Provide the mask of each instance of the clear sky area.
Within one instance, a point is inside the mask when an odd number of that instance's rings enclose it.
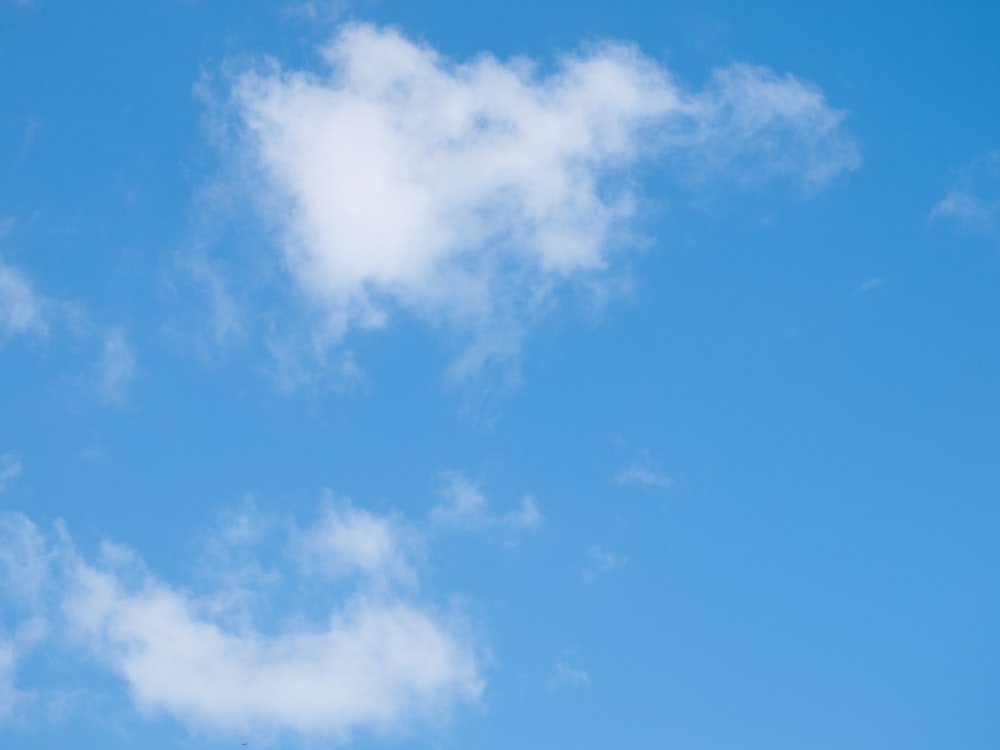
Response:
[[[321,748],[795,750],[996,750],[1000,744],[1000,10],[998,2],[553,2],[157,0],[0,0],[0,748]]]

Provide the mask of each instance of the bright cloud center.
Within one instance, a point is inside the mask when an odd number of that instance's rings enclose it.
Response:
[[[582,54],[563,56],[552,73],[542,76],[529,60],[502,61],[487,54],[458,64],[394,31],[363,25],[346,26],[323,50],[328,69],[319,74],[283,71],[275,65],[236,78],[232,101],[246,136],[246,144],[262,177],[258,198],[283,232],[284,260],[296,280],[331,317],[335,337],[352,325],[379,326],[394,307],[480,333],[516,328],[530,309],[540,309],[553,291],[577,276],[602,273],[620,245],[619,231],[634,209],[625,174],[642,156],[679,158],[706,172],[734,169],[798,174],[812,186],[858,166],[857,148],[841,130],[842,113],[830,108],[815,86],[758,67],[738,65],[716,72],[703,92],[687,92],[675,84],[668,70],[627,44],[601,44]]]

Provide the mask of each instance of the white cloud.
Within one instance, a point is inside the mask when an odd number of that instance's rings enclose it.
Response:
[[[373,584],[369,574],[395,553],[383,549],[376,527],[392,528],[397,521],[350,508],[327,514],[319,524],[292,539],[327,540],[321,548],[340,564],[352,564],[365,574],[350,587],[324,591],[312,604],[326,610],[319,618],[307,612],[286,612],[270,625],[260,620],[270,607],[233,625],[216,609],[218,594],[202,595],[157,579],[129,549],[105,543],[99,559],[91,561],[76,552],[65,532],[57,543],[45,545],[38,530],[20,514],[0,515],[0,531],[13,543],[0,563],[11,580],[20,568],[33,569],[39,559],[52,560],[48,603],[36,607],[58,621],[59,637],[123,679],[136,706],[145,714],[168,714],[189,727],[224,732],[291,732],[306,736],[327,736],[345,740],[359,730],[381,734],[405,731],[418,723],[438,721],[458,704],[478,701],[484,687],[479,649],[458,616],[416,596],[415,590],[390,590]],[[307,577],[289,581],[291,588],[308,584]],[[329,533],[340,524],[346,531]]]
[[[394,30],[348,24],[323,49],[327,68],[317,73],[282,70],[274,60],[235,77],[228,105],[240,126],[242,146],[257,176],[252,191],[280,231],[284,264],[315,306],[325,311],[327,340],[338,341],[349,329],[382,327],[392,313],[401,309],[465,334],[469,344],[452,369],[458,375],[516,356],[525,328],[553,304],[556,290],[607,276],[636,205],[627,170],[650,157],[663,157],[685,175],[734,174],[741,179],[774,174],[795,175],[812,188],[859,166],[858,148],[842,130],[843,113],[830,107],[815,85],[759,67],[739,64],[715,72],[703,91],[687,91],[674,81],[668,69],[627,44],[605,43],[562,57],[546,76],[528,59],[501,61],[486,53],[460,64]]]
[[[22,473],[23,467],[21,461],[15,456],[11,454],[4,454],[0,456],[0,492],[6,491],[8,484]]]
[[[990,151],[961,170],[956,181],[947,192],[944,198],[932,208],[930,216],[931,220],[946,218],[956,222],[965,229],[990,236],[996,236],[1000,228],[1000,151]]]
[[[618,473],[615,481],[620,485],[635,485],[651,489],[666,490],[673,486],[674,480],[669,476],[663,473],[653,461],[648,451],[643,451],[638,459]]]
[[[124,330],[118,326],[106,331],[103,338],[101,355],[96,367],[96,380],[98,393],[105,403],[116,404],[123,402],[127,396],[128,390],[135,376],[136,364],[134,352],[129,344]]]
[[[445,474],[446,483],[441,493],[444,502],[434,506],[430,512],[431,523],[438,526],[457,529],[474,530],[496,527],[505,528],[512,531],[529,530],[538,527],[543,519],[533,495],[523,497],[518,508],[503,515],[493,515],[488,511],[486,499],[480,489],[459,472],[449,472]]]
[[[27,277],[20,270],[0,262],[0,341],[19,335],[27,335],[44,336],[48,330],[48,302],[36,292]]]
[[[199,612],[197,604],[182,592],[152,581],[130,592],[115,575],[82,564],[75,570],[74,589],[66,601],[66,614],[101,660],[126,680],[139,707],[146,712],[164,711],[187,723],[236,730],[270,726],[305,733],[346,734],[361,728],[391,731],[421,713],[435,714],[457,700],[475,700],[483,688],[474,656],[430,610],[402,601],[380,601],[357,596],[332,613],[324,626],[271,635],[258,632],[228,632]]]

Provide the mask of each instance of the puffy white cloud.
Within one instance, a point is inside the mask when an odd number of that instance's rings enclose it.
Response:
[[[415,590],[375,586],[373,577],[393,569],[393,555],[405,558],[405,550],[394,550],[396,521],[348,507],[327,513],[317,526],[293,535],[293,544],[309,539],[338,566],[353,566],[362,573],[353,586],[325,592],[320,599],[326,611],[319,618],[306,611],[285,613],[274,623],[251,617],[232,623],[217,609],[219,594],[201,595],[158,579],[127,549],[106,543],[98,559],[90,561],[76,551],[66,533],[50,544],[25,517],[13,514],[0,515],[0,535],[9,545],[0,561],[6,580],[17,580],[21,571],[36,571],[39,559],[45,562],[47,597],[34,608],[50,617],[61,638],[119,676],[128,686],[131,697],[144,714],[166,713],[187,726],[224,732],[288,732],[345,739],[358,731],[385,733],[404,731],[417,723],[442,719],[456,704],[477,701],[484,687],[479,648],[459,616],[417,596]],[[288,581],[292,587],[307,585],[306,577]]]
[[[235,77],[228,105],[240,124],[241,142],[256,172],[255,189],[260,205],[280,229],[284,264],[327,318],[326,336],[335,341],[351,327],[378,327],[398,308],[468,333],[472,340],[455,370],[467,371],[516,354],[523,329],[552,304],[554,291],[569,284],[599,278],[609,270],[635,203],[627,171],[643,159],[661,157],[688,175],[734,174],[741,179],[778,173],[797,175],[807,186],[816,187],[860,164],[857,146],[842,130],[843,113],[830,107],[815,85],[761,67],[739,64],[715,72],[703,91],[687,91],[674,81],[668,69],[627,44],[605,43],[560,58],[554,70],[544,75],[530,59],[501,61],[488,54],[458,63],[392,29],[348,24],[323,49],[327,68],[317,73],[284,70],[274,61]]]
[[[480,489],[459,472],[449,472],[445,475],[446,483],[441,493],[444,502],[434,506],[430,512],[430,520],[432,524],[447,528],[471,530],[498,527],[514,531],[533,529],[540,525],[543,518],[532,495],[525,495],[518,508],[503,515],[493,515],[488,511],[486,499]]]
[[[474,653],[434,611],[412,603],[357,596],[332,613],[323,626],[297,629],[275,634],[229,631],[200,612],[196,602],[184,593],[152,580],[136,590],[128,590],[116,575],[81,563],[76,567],[64,611],[97,656],[127,681],[139,707],[148,712],[164,711],[187,723],[225,729],[278,728],[299,732],[345,735],[356,729],[393,730],[423,714],[433,716],[457,700],[476,700],[483,686]]]
[[[961,170],[955,182],[950,188],[943,199],[932,208],[930,219],[950,219],[959,223],[963,228],[993,237],[1000,231],[1000,151],[990,151]]]

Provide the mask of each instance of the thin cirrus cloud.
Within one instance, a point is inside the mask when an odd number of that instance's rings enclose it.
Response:
[[[588,550],[588,562],[583,571],[583,577],[585,581],[592,582],[602,575],[611,571],[625,566],[628,561],[627,557],[616,555],[599,544],[593,544]]]
[[[829,106],[820,90],[811,83],[758,66],[738,64],[715,71],[703,90],[685,90],[667,68],[627,44],[605,42],[560,58],[552,72],[543,75],[529,59],[500,60],[488,54],[458,63],[394,30],[359,24],[346,26],[322,49],[326,67],[318,72],[284,70],[273,60],[234,76],[223,110],[237,123],[238,143],[250,166],[251,192],[279,232],[282,261],[310,301],[325,314],[325,337],[338,342],[350,329],[382,327],[394,312],[404,311],[460,332],[471,342],[452,367],[458,376],[515,355],[526,328],[552,305],[559,289],[598,282],[610,273],[637,204],[628,170],[652,158],[688,176],[732,175],[741,180],[784,174],[814,189],[860,165],[859,149],[843,128],[844,113]]]
[[[136,360],[134,352],[128,341],[125,331],[120,327],[113,327],[104,334],[101,355],[95,368],[96,387],[99,395],[104,402],[110,404],[120,404],[127,399],[129,389],[136,375]]]
[[[5,453],[0,456],[0,493],[5,492],[9,484],[19,476],[22,472],[23,466],[19,458],[13,454]]]
[[[855,288],[853,293],[855,296],[867,293],[882,285],[884,281],[881,277],[870,277],[861,281]]]
[[[256,613],[220,611],[220,601],[238,609],[255,606],[256,599],[216,592],[203,596],[156,578],[132,551],[106,543],[96,561],[79,554],[63,528],[51,540],[21,513],[0,515],[5,554],[0,555],[0,576],[8,599],[28,603],[26,618],[46,620],[55,636],[35,647],[72,644],[80,655],[105,667],[127,684],[129,694],[141,713],[170,715],[188,727],[226,734],[256,730],[344,740],[359,731],[386,733],[405,731],[413,723],[441,720],[456,704],[477,702],[484,687],[479,649],[460,617],[420,598],[412,588],[380,585],[413,562],[380,552],[383,541],[396,551],[408,547],[397,539],[398,521],[354,509],[348,504],[300,533],[316,538],[313,553],[328,551],[336,567],[356,573],[351,586],[331,597],[327,585],[320,599],[328,605],[324,616],[311,618],[302,612],[275,627],[264,627]],[[0,648],[0,691],[19,693],[13,679],[19,654]],[[311,573],[305,567],[288,585],[309,586]]]
[[[490,528],[499,528],[511,531],[524,531],[537,528],[544,520],[533,496],[529,494],[524,496],[516,509],[500,515],[492,514],[487,508],[486,498],[479,487],[459,472],[447,472],[445,476],[446,482],[441,492],[442,502],[431,508],[430,520],[433,525],[445,528],[465,530],[480,530]]]
[[[557,662],[553,675],[550,678],[548,684],[549,689],[552,690],[563,688],[571,688],[588,687],[591,683],[591,679],[589,675],[586,671],[572,666],[565,662]]]
[[[666,491],[674,485],[674,479],[662,471],[653,460],[649,452],[644,450],[636,460],[618,472],[615,478],[618,486],[636,486],[654,490]]]
[[[21,699],[21,695],[15,686],[15,674],[17,655],[14,645],[4,639],[0,638],[0,718],[7,718],[12,715]]]
[[[44,541],[33,525],[20,513],[0,513],[0,711],[0,719],[16,718],[32,701],[32,693],[17,686],[17,671],[21,661],[29,654],[48,630],[48,622],[40,599],[47,576],[48,564],[45,553]]]
[[[100,351],[90,369],[90,376],[83,376],[87,386],[105,404],[120,404],[127,400],[129,389],[136,373],[136,355],[122,326],[101,327],[93,322],[85,310],[77,304],[49,297],[38,291],[24,270],[0,261],[0,345],[19,337],[46,339],[55,331],[66,331],[76,340],[100,340]]]
[[[930,219],[949,219],[964,229],[995,238],[1000,234],[1000,151],[989,151],[959,171],[956,179],[942,199],[931,210]]]
[[[22,335],[43,336],[48,332],[50,303],[43,297],[37,293],[25,274],[15,267],[0,262],[0,341]]]

